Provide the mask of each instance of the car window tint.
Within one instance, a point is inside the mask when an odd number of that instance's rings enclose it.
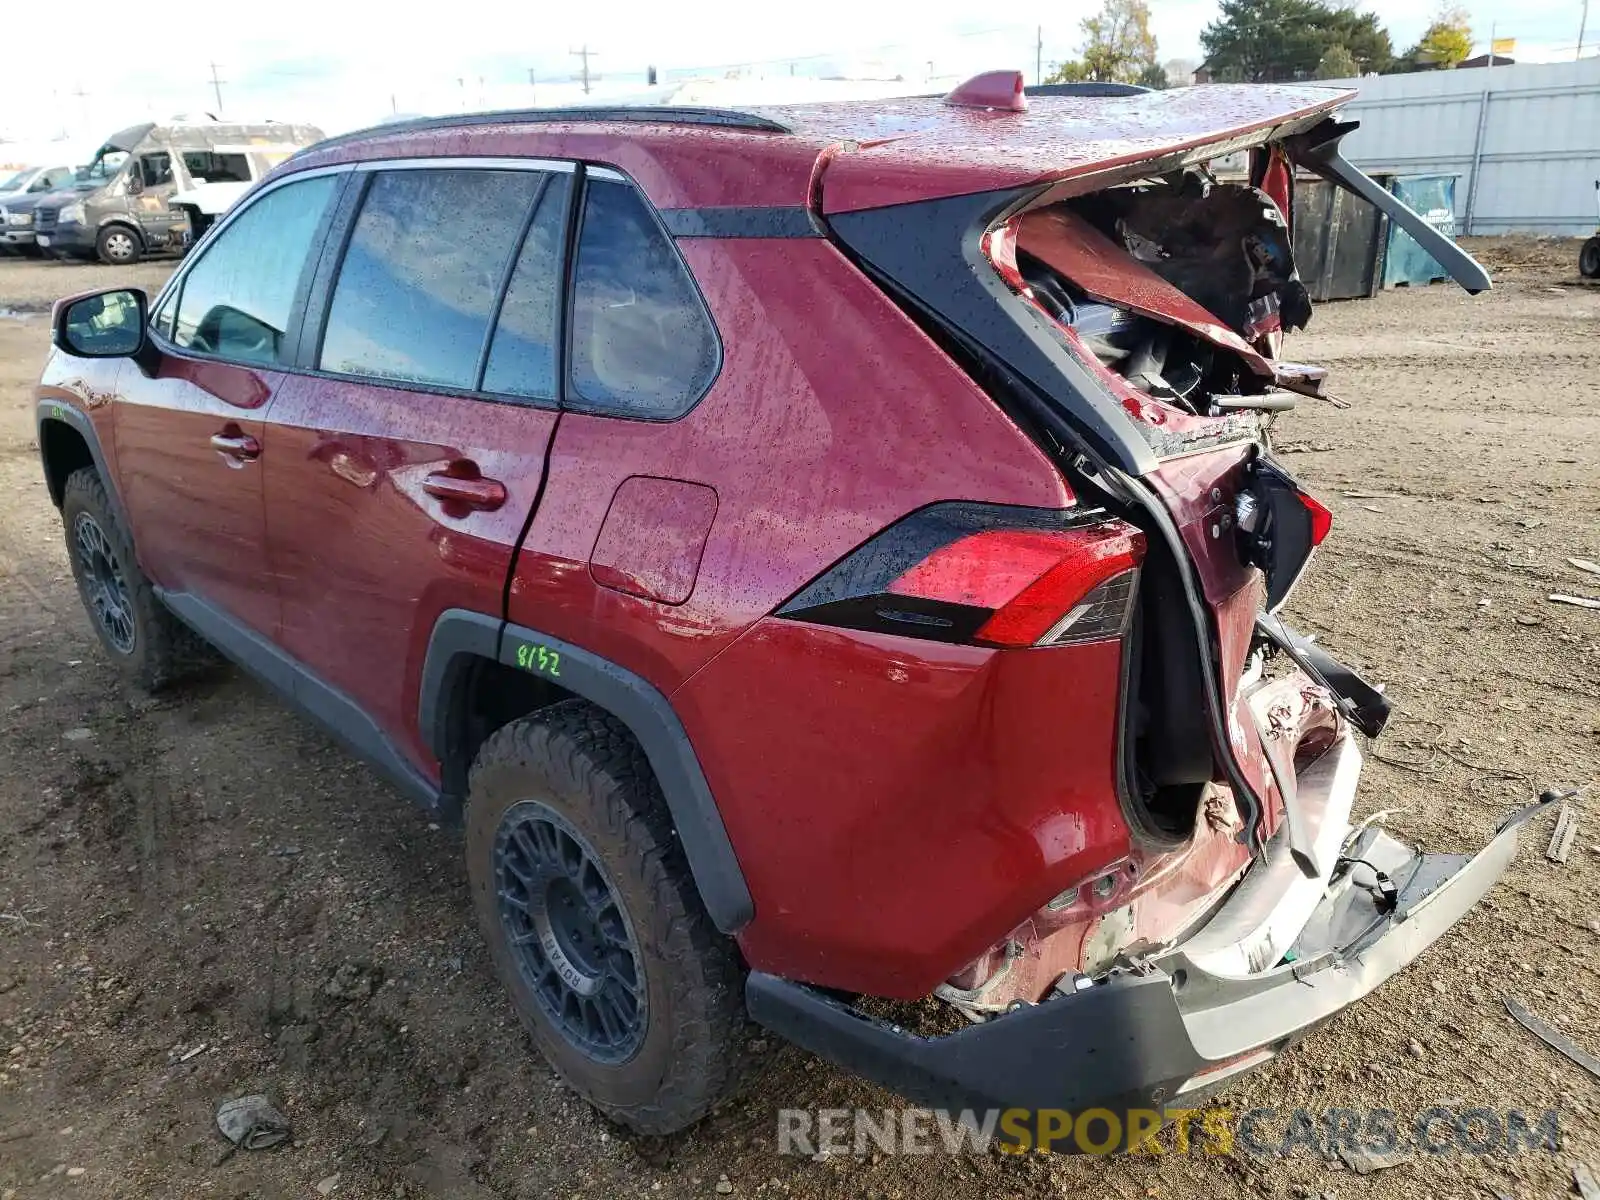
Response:
[[[716,374],[718,351],[715,333],[686,267],[637,192],[625,183],[595,180],[586,187],[585,211],[577,251],[572,316],[572,387],[575,400],[618,414],[661,418],[679,415],[698,399]]]
[[[206,151],[186,151],[183,155],[184,167],[192,183],[247,182],[251,180],[249,160],[244,153],[225,153]]]
[[[170,336],[180,346],[201,353],[248,362],[268,364],[280,362],[296,290],[320,222],[338,183],[336,176],[321,176],[284,185],[264,194],[215,235],[183,281]],[[164,332],[158,317],[157,332]]]
[[[485,391],[552,400],[556,397],[558,317],[561,280],[560,276],[568,177],[554,174],[546,186],[526,236],[500,312],[482,384]]]
[[[158,186],[172,181],[172,167],[170,155],[164,152],[143,156],[140,161],[140,166],[143,182],[146,187]]]
[[[497,294],[542,175],[536,171],[427,170],[381,171],[372,179],[335,284],[320,356],[322,370],[469,389],[476,385],[477,366]]]

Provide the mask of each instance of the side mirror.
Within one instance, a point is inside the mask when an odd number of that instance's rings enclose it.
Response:
[[[148,297],[142,289],[125,288],[87,294],[58,301],[52,315],[52,340],[55,346],[72,356],[86,358],[109,358],[134,356],[145,343]]]

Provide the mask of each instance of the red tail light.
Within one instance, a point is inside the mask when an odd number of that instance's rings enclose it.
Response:
[[[1047,513],[983,505],[937,505],[902,521],[849,556],[780,609],[781,616],[939,640],[1012,647],[1059,645],[1118,638],[1125,633],[1136,595],[1138,568],[1146,548],[1141,531],[1102,513]]]
[[[1333,518],[1331,511],[1307,493],[1300,491],[1297,496],[1310,517],[1311,525],[1310,537],[1313,547],[1320,545],[1332,528]]]

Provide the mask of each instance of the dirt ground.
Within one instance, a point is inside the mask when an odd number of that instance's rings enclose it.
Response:
[[[708,1196],[934,1198],[1023,1196],[1554,1197],[1569,1191],[1576,1161],[1600,1165],[1600,1085],[1510,1021],[1500,999],[1509,992],[1589,1049],[1600,1053],[1600,792],[1591,790],[1570,862],[1545,861],[1548,820],[1532,828],[1505,883],[1406,973],[1220,1098],[1224,1108],[1391,1108],[1405,1121],[1434,1103],[1561,1111],[1561,1152],[1425,1157],[1364,1177],[1301,1150],[1283,1160],[1225,1157],[780,1156],[775,1150],[778,1107],[889,1107],[892,1097],[770,1039],[744,1096],[681,1137],[636,1141],[597,1117],[530,1054],[472,925],[458,841],[248,679],[232,672],[155,700],[126,689],[106,667],[72,587],[59,522],[40,480],[31,400],[53,297],[127,278],[155,287],[169,268],[158,263],[127,270],[0,260],[0,896],[0,1197],[317,1197],[506,1197]],[[1600,291],[1575,280],[1576,242],[1477,242],[1499,286],[1474,300],[1442,284],[1321,307],[1293,356],[1329,365],[1348,411],[1307,401],[1279,427],[1284,458],[1336,512],[1335,531],[1290,609],[1294,620],[1390,686],[1399,710],[1364,778],[1360,811],[1400,808],[1392,827],[1434,849],[1476,848],[1500,818],[1550,784],[1600,784],[1600,612],[1548,602],[1552,591],[1600,597],[1600,578],[1569,567],[1567,557],[1600,560]],[[294,1121],[293,1143],[257,1153],[231,1152],[212,1122],[220,1100],[265,1090]]]

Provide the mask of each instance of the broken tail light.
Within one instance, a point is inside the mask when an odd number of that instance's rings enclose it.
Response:
[[[942,641],[1004,647],[1059,646],[1120,638],[1126,631],[1137,595],[1138,570],[1145,551],[1144,535],[1132,525],[1099,512],[1044,512],[985,505],[953,503],[932,506],[908,517],[856,550],[779,609],[781,617]]]
[[[1308,564],[1312,550],[1323,542],[1332,528],[1332,514],[1324,505],[1304,491],[1288,473],[1264,457],[1251,464],[1249,484],[1235,497],[1235,518],[1241,541],[1240,549],[1242,560],[1263,570],[1267,580],[1266,608],[1273,613],[1283,605]]]

